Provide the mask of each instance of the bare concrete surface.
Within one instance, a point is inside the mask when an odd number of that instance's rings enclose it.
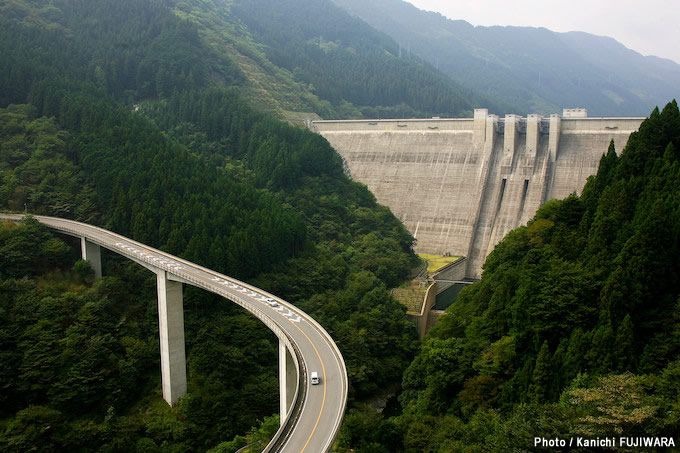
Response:
[[[549,117],[507,115],[503,118],[488,114],[487,109],[475,109],[474,118],[456,119],[371,120],[315,121],[309,123],[310,128],[325,137],[345,160],[352,178],[367,185],[380,203],[388,206],[416,238],[416,252],[439,255],[467,256],[466,277],[479,278],[485,258],[509,231],[529,221],[539,207],[551,198],[564,198],[573,192],[580,193],[588,176],[595,174],[601,157],[607,152],[610,141],[614,140],[618,153],[624,148],[630,134],[638,129],[644,118],[588,118],[584,109],[569,109]]]

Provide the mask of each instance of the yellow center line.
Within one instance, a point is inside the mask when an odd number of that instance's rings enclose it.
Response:
[[[312,341],[302,329],[291,321],[291,325],[292,324],[306,337],[314,349],[320,362],[322,367],[323,379],[323,396],[321,408],[314,427],[300,453],[304,452],[310,441],[315,432],[320,420],[321,415],[322,415],[325,403],[326,395],[327,384],[326,379],[326,375],[324,363],[316,347]]]
[[[287,320],[295,327],[299,330],[301,334],[305,336],[313,348],[322,366],[323,384],[323,395],[321,408],[314,427],[300,453],[304,452],[315,432],[318,426],[325,404],[327,389],[325,366],[318,350],[307,334],[296,324],[289,319],[285,318]],[[195,271],[199,269],[184,268],[183,270],[197,277],[205,277]],[[251,298],[250,296],[245,296]]]
[[[309,342],[313,348],[322,366],[323,382],[323,397],[320,411],[315,424],[307,440],[300,453],[304,452],[312,438],[318,426],[325,404],[327,389],[325,365],[318,350],[315,345],[306,333],[296,324],[289,319],[286,318],[293,326],[297,328],[300,332]],[[198,273],[199,269],[192,268],[183,263],[186,267],[181,270],[198,278],[207,278],[201,274],[205,272]],[[141,247],[145,253],[156,253],[150,250],[145,247]],[[100,235],[100,240],[104,241]],[[247,297],[253,299],[249,296],[245,296]],[[93,236],[97,236],[95,233]]]
[[[325,367],[324,363],[317,348],[309,337],[299,326],[289,319],[285,318],[287,320],[305,336],[313,348],[320,362],[322,367],[323,383],[323,395],[321,408],[314,427],[300,453],[304,452],[312,438],[318,426],[325,404],[326,395],[327,391],[327,387]],[[184,270],[195,275],[195,276],[200,277],[197,273],[185,268]]]

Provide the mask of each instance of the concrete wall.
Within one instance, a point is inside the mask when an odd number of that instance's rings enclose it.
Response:
[[[427,331],[433,327],[438,324],[442,316],[443,316],[447,313],[446,312],[442,310],[431,310],[428,315]]]
[[[331,131],[340,132],[370,132],[393,131],[405,132],[422,131],[426,132],[441,131],[456,131],[454,130],[470,131],[474,120],[466,117],[461,119],[420,119],[400,120],[396,119],[374,120],[346,120],[324,121],[313,121],[310,128],[318,132],[327,132]]]
[[[433,282],[428,288],[425,295],[423,304],[420,313],[416,314],[407,314],[407,317],[416,323],[416,328],[420,338],[423,338],[429,327],[429,314],[436,302],[437,288],[437,283]]]
[[[436,291],[437,295],[452,286],[454,281],[462,281],[466,276],[466,259],[464,257],[444,267],[440,271],[433,275],[433,279],[437,282]]]
[[[480,278],[483,261],[493,248],[509,231],[531,219],[539,207],[551,198],[562,198],[573,192],[580,193],[588,176],[595,173],[601,157],[613,138],[619,152],[623,149],[631,132],[637,130],[644,118],[563,118],[558,114],[546,119],[534,114],[526,118],[508,114],[504,119],[488,114],[487,109],[476,109],[473,119],[314,121],[310,127],[324,136],[344,158],[354,179],[366,184],[380,203],[388,206],[416,238],[416,252],[467,257],[466,277]]]

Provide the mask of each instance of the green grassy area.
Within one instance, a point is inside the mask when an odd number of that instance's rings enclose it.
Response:
[[[447,265],[458,260],[461,257],[453,256],[445,256],[422,254],[418,254],[419,257],[428,263],[428,267],[427,269],[428,273],[432,273],[436,272]]]

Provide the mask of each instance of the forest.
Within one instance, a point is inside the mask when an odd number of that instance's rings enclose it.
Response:
[[[296,79],[313,87],[313,92],[333,105],[340,105],[348,102],[356,108],[353,113],[372,118],[380,117],[385,118],[448,116],[457,117],[470,115],[477,102],[488,102],[435,70],[431,65],[409,54],[407,49],[401,50],[394,40],[370,27],[364,22],[347,14],[330,0],[320,0],[312,2],[297,0],[274,1],[270,0],[238,0],[232,8],[233,14],[244,22],[252,32],[257,34],[267,46],[265,53],[271,62],[290,71]]]
[[[680,434],[680,157],[680,112],[674,100],[662,110],[655,109],[619,156],[612,145],[602,157],[597,175],[590,177],[581,195],[547,202],[527,225],[510,232],[486,259],[481,282],[464,289],[438,325],[424,338],[417,355],[404,374],[399,399],[404,411],[398,416],[384,417],[366,408],[348,412],[343,446],[361,446],[360,451],[403,452],[495,451],[532,450],[534,435],[549,438],[632,436],[663,436],[677,439]]]
[[[420,342],[404,310],[387,292],[406,278],[418,261],[412,251],[413,239],[398,220],[364,187],[344,176],[341,159],[319,135],[291,126],[253,108],[242,89],[249,75],[230,57],[219,51],[199,24],[172,13],[214,3],[153,0],[7,0],[0,7],[0,210],[54,215],[99,225],[261,287],[301,307],[321,323],[337,342],[346,361],[351,386],[348,410],[336,447],[338,451],[380,452],[529,451],[534,436],[680,435],[680,116],[676,102],[654,111],[623,150],[604,149],[598,174],[590,178],[581,195],[548,202],[527,225],[510,233],[486,260],[482,281],[463,291],[440,324]],[[189,393],[171,409],[160,397],[155,280],[147,271],[112,254],[104,254],[104,277],[96,281],[73,239],[55,236],[29,217],[21,222],[0,222],[0,402],[0,448],[4,451],[234,451],[247,444],[267,441],[278,425],[276,338],[254,318],[217,297],[190,287],[184,293]],[[274,27],[271,16],[231,1],[243,22],[270,41],[263,52],[333,99],[347,100],[355,88],[333,79],[334,57],[367,76],[383,63],[407,74],[418,73],[421,63],[397,58],[399,48],[353,19],[344,25],[357,32],[320,32],[301,17],[297,27]],[[378,112],[407,101],[386,92],[376,98],[369,92],[350,102]],[[427,75],[442,96],[466,100]],[[436,113],[436,103],[412,104],[413,111]],[[319,23],[322,10],[310,8],[308,20]],[[393,55],[377,58],[383,45]],[[283,1],[293,12],[300,2]]]
[[[237,90],[211,81],[239,77],[231,64],[197,39],[196,26],[174,17],[160,1],[65,1],[49,2],[12,2],[3,8],[0,73],[0,203],[3,209],[60,216],[94,223],[267,289],[311,312],[340,343],[351,379],[350,400],[374,396],[398,382],[417,346],[415,329],[405,320],[405,309],[387,293],[417,262],[407,230],[363,187],[345,177],[340,159],[321,137],[258,113],[239,98]],[[104,278],[95,282],[69,243],[51,236],[33,221],[2,225],[2,313],[2,334],[4,402],[0,419],[0,445],[4,451],[50,450],[173,451],[233,450],[247,441],[272,434],[278,422],[277,366],[275,337],[255,319],[218,298],[190,288],[185,291],[185,315],[190,392],[176,409],[168,407],[159,397],[160,385],[154,279],[143,269],[106,254]],[[145,60],[159,71],[145,71]],[[243,379],[246,369],[253,379]]]

